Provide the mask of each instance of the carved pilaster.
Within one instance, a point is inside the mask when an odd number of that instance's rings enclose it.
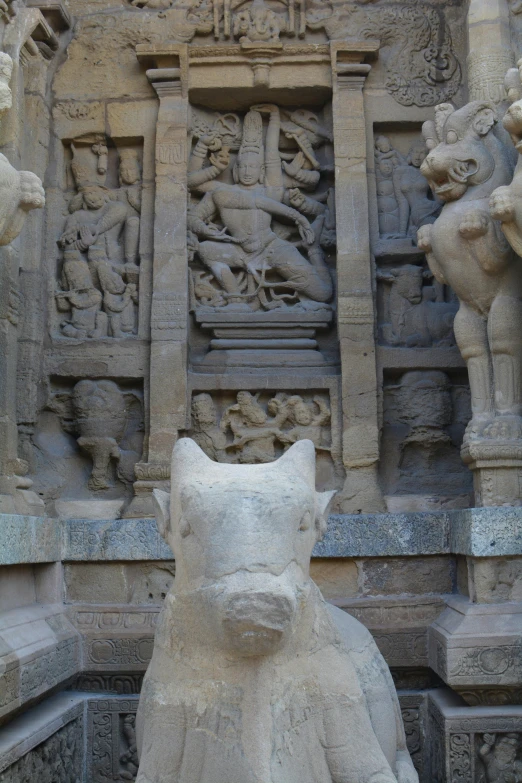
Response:
[[[377,462],[379,458],[377,395],[374,330],[375,312],[373,300],[371,260],[369,238],[368,192],[366,166],[366,133],[363,94],[364,83],[371,66],[361,61],[373,50],[356,52],[346,44],[332,43],[334,147],[335,151],[338,293],[338,326],[341,351],[343,428],[343,461],[348,475],[342,493],[341,509],[346,512],[377,512],[386,510],[377,478]]]

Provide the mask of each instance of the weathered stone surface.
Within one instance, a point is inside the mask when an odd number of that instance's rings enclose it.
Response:
[[[519,686],[522,670],[522,660],[520,638],[522,634],[522,604],[507,602],[501,605],[471,603],[463,596],[453,596],[446,599],[447,607],[431,626],[428,635],[430,665],[447,684],[455,688],[471,688],[485,686]]]
[[[155,651],[145,679],[137,718],[138,746],[142,750],[137,780],[165,780],[185,763],[209,763],[232,776],[240,763],[242,779],[254,781],[254,763],[286,781],[299,779],[304,769],[295,766],[296,744],[302,742],[303,731],[293,733],[292,754],[281,740],[285,717],[295,709],[302,715],[308,751],[316,745],[315,756],[325,778],[335,779],[339,770],[349,770],[354,779],[362,782],[371,776],[395,782],[397,776],[408,782],[418,780],[407,751],[403,728],[397,723],[399,703],[387,669],[374,644],[361,625],[338,610],[328,610],[308,575],[311,550],[325,528],[325,511],[333,493],[315,493],[315,453],[312,441],[297,442],[277,462],[255,466],[232,466],[212,462],[191,439],[181,439],[173,449],[171,496],[156,490],[159,526],[176,553],[177,570],[174,585],[167,597],[155,640]],[[223,748],[217,740],[207,750],[190,747],[185,728],[164,734],[157,715],[164,715],[170,728],[182,704],[188,714],[205,700],[204,714],[222,710],[230,698],[236,706],[234,733]],[[324,719],[331,709],[341,709],[343,732],[350,726],[346,739],[337,738],[334,757],[329,754],[331,728],[328,721],[324,724],[327,740],[320,745],[314,722],[308,724],[307,715]],[[360,725],[365,725],[364,748],[370,747],[371,759],[348,748]],[[319,698],[300,695],[304,661],[308,680]],[[272,764],[271,739],[279,745],[278,766]],[[248,713],[247,702],[258,704],[255,716]],[[210,695],[209,684],[219,682],[218,692]],[[233,678],[227,674],[232,659],[235,664]],[[205,722],[206,730],[212,737],[213,727]],[[352,665],[345,670],[345,654]],[[186,675],[178,668],[188,664]],[[198,720],[192,730],[203,728]],[[169,662],[176,660],[175,674]],[[198,678],[193,680],[196,661]],[[368,704],[359,711],[356,704]]]
[[[521,706],[485,707],[466,707],[460,698],[448,689],[436,689],[429,694],[427,729],[429,740],[429,780],[453,781],[458,780],[467,783],[483,780],[487,783],[495,783],[515,779],[519,772],[518,752],[522,728],[522,710]]]
[[[56,519],[50,518],[0,514],[0,564],[5,565],[23,563],[41,563],[57,561],[61,560],[61,534],[60,527]]]
[[[143,560],[172,559],[172,553],[160,536],[154,519],[127,519],[106,521],[74,520],[64,522],[64,560]]]
[[[2,729],[0,740],[0,780],[4,783],[17,783],[26,780],[44,779],[51,774],[53,783],[66,783],[81,778],[84,758],[84,696],[70,693],[61,693],[53,696],[14,720],[9,726]]]

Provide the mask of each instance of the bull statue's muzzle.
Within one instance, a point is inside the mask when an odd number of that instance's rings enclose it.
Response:
[[[276,651],[282,643],[286,633],[292,626],[296,613],[296,601],[289,596],[282,593],[263,591],[234,593],[225,598],[223,609],[223,626],[226,643],[238,653],[245,656],[265,655]]]

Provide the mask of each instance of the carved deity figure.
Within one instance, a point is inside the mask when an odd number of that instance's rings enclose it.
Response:
[[[235,37],[239,37],[240,43],[257,43],[261,42],[270,44],[279,43],[279,36],[286,28],[285,20],[282,14],[278,14],[268,7],[263,0],[253,0],[251,5],[235,14],[233,22],[233,32]]]
[[[239,452],[239,463],[262,463],[269,462],[275,459],[275,442],[280,434],[280,427],[285,418],[277,415],[271,420],[254,395],[247,391],[240,391],[237,395],[237,402],[226,409],[222,417],[220,425],[225,433],[229,427],[235,437],[231,447]]]
[[[127,264],[137,265],[139,260],[139,247],[141,200],[141,175],[137,150],[131,149],[121,149],[120,154],[119,175],[121,195],[125,197],[128,207],[124,230],[124,256]]]
[[[320,235],[324,220],[312,227],[304,214],[284,203],[285,192],[283,169],[299,183],[299,172],[319,176],[301,148],[290,164],[283,161],[279,149],[281,120],[279,108],[271,103],[252,107],[245,117],[242,141],[233,170],[233,184],[217,178],[229,165],[228,151],[218,139],[200,138],[189,163],[189,187],[204,195],[200,202],[189,209],[188,226],[192,236],[191,243],[200,260],[212,273],[224,291],[229,303],[249,308],[245,301],[259,291],[281,287],[292,290],[311,308],[329,302],[333,293],[332,280],[316,233]],[[273,221],[296,225],[309,258],[293,244],[274,230]],[[235,274],[236,270],[245,273],[257,288],[246,293]],[[262,116],[265,112],[270,116],[264,146]],[[265,276],[271,272],[277,274],[283,282],[268,282]],[[210,166],[202,167],[210,151]],[[217,218],[221,225],[214,223]]]
[[[315,492],[315,452],[310,440],[294,444],[279,460],[267,465],[225,465],[212,462],[190,438],[177,441],[171,463],[171,494],[154,490],[158,527],[176,555],[176,574],[158,622],[152,659],[145,677],[136,720],[140,764],[136,783],[216,783],[223,780],[232,783],[339,783],[419,783],[408,753],[399,704],[389,670],[366,627],[341,610],[326,603],[308,574],[313,547],[326,531],[326,514],[333,492]]]
[[[122,732],[126,747],[119,760],[123,768],[119,773],[120,777],[126,780],[135,781],[138,770],[139,763],[137,749],[135,723],[135,715],[131,714],[127,714],[124,718],[123,723]]]
[[[509,151],[495,133],[496,107],[486,102],[475,101],[458,110],[446,105],[437,108],[435,122],[424,123],[423,134],[433,148],[420,167],[436,196],[446,203],[434,224],[423,226],[418,233],[418,247],[425,251],[431,271],[439,282],[450,286],[459,298],[460,306],[454,322],[456,341],[468,368],[472,401],[472,419],[467,428],[465,440],[480,438],[522,438],[522,396],[520,380],[522,369],[522,342],[519,337],[522,326],[522,265],[502,234],[499,223],[493,220],[489,211],[489,199],[495,189],[511,182],[513,172]]]
[[[65,250],[61,277],[62,289],[56,295],[58,311],[70,311],[70,317],[61,322],[63,336],[79,339],[98,339],[104,337],[124,338],[135,333],[138,298],[137,282],[139,278],[138,253],[141,200],[140,170],[136,150],[120,149],[119,168],[120,190],[112,191],[105,186],[108,163],[108,149],[103,136],[91,134],[72,145],[74,155],[71,167],[78,189],[69,206],[70,213],[58,244]]]
[[[395,193],[399,207],[399,233],[403,236],[409,236],[416,237],[417,230],[422,226],[434,222],[441,210],[442,204],[438,201],[428,197],[428,189],[425,177],[421,173],[420,168],[426,156],[426,149],[425,142],[412,144],[405,163],[394,168],[393,179]]]
[[[191,409],[192,417],[192,423],[191,436],[201,449],[212,459],[218,461],[229,461],[226,449],[226,435],[222,428],[217,425],[217,414],[215,405],[210,394],[206,393],[202,393],[193,397]]]
[[[517,759],[520,743],[518,733],[508,733],[503,735],[483,734],[483,743],[479,751],[480,756],[486,769],[486,777],[487,783],[522,783],[522,761]]]

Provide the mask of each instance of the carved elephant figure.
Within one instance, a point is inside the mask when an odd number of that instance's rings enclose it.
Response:
[[[500,137],[495,106],[483,101],[475,101],[456,111],[448,103],[437,107],[435,121],[423,124],[423,135],[431,151],[420,168],[436,195],[446,203],[434,224],[421,227],[418,233],[418,247],[425,251],[431,271],[439,282],[450,285],[461,303],[454,322],[456,341],[468,367],[473,415],[465,434],[466,442],[477,438],[522,437],[521,400],[522,344],[522,263],[506,241],[498,221],[494,220],[489,211],[489,200],[495,189],[510,184],[513,174],[511,152]]]
[[[179,439],[173,451],[171,495],[155,489],[158,526],[176,555],[176,576],[159,618],[152,661],[147,671],[137,716],[137,740],[140,764],[136,783],[393,783],[419,783],[408,753],[398,700],[390,673],[369,632],[356,620],[336,607],[327,606],[309,575],[310,556],[315,543],[325,532],[325,514],[333,493],[315,492],[315,453],[312,441],[299,441],[275,462],[257,465],[230,465],[211,461],[191,439]]]
[[[45,203],[45,196],[41,181],[38,176],[28,171],[18,171],[12,166],[4,155],[0,153],[0,246],[8,245],[20,234],[27,214],[30,210],[43,207]]]

